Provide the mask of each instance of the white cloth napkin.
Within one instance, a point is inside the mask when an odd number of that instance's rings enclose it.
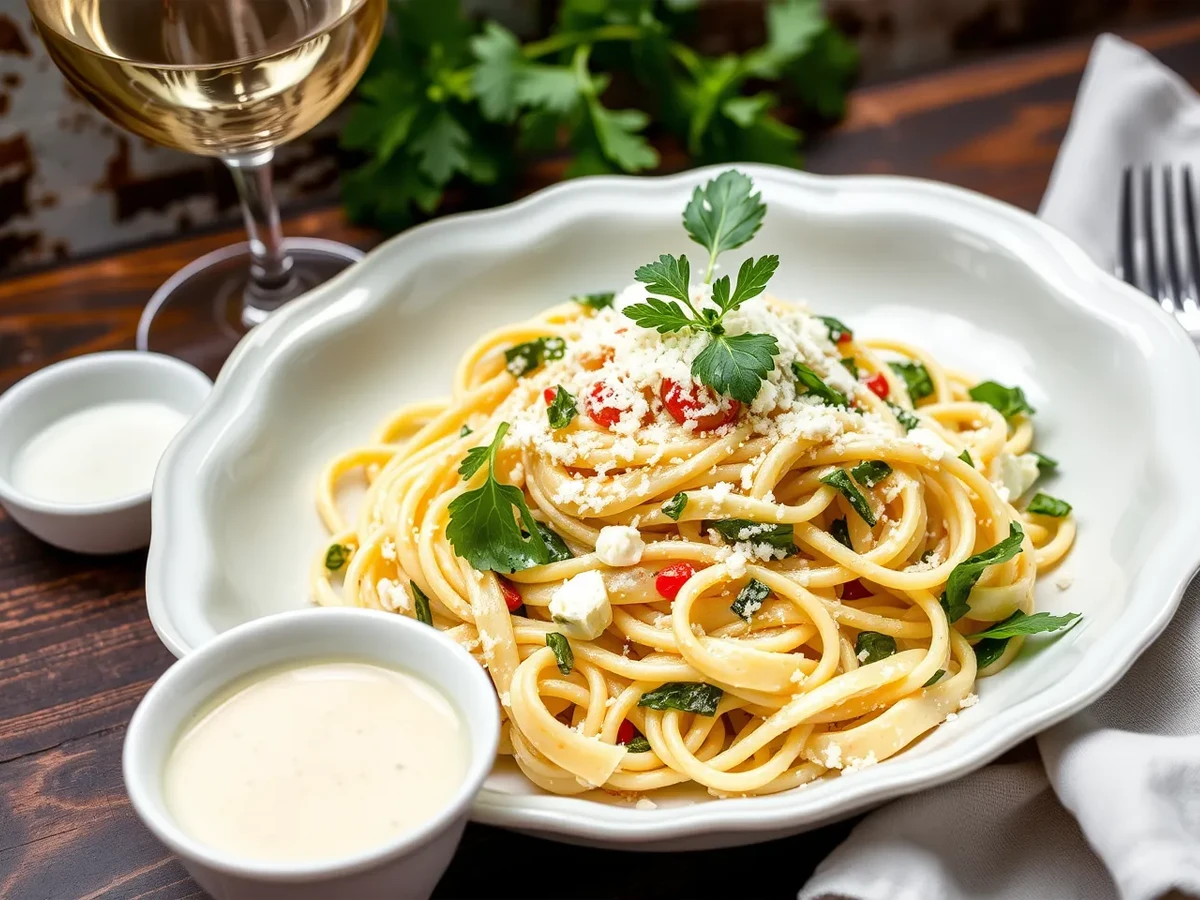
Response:
[[[1117,686],[1088,710],[1037,737],[1041,761],[991,766],[950,784],[896,801],[871,814],[824,861],[798,895],[801,900],[956,900],[969,897],[996,900],[1129,900],[1200,895],[1200,581],[1189,586],[1179,611],[1167,630]],[[1106,268],[1111,268],[1116,240],[1116,215],[1120,172],[1127,163],[1191,161],[1200,166],[1200,95],[1146,52],[1109,34],[1097,39],[1040,214],[1075,239]]]

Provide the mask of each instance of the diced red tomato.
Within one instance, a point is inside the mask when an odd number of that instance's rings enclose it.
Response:
[[[549,387],[544,389],[543,394],[544,401],[548,406],[553,403],[554,400],[557,395],[557,387]]]
[[[520,594],[512,583],[502,577],[497,578],[507,609],[511,612],[516,612],[523,604],[523,600]]]
[[[660,396],[668,412],[680,424],[690,421],[694,422],[698,431],[710,431],[735,421],[740,413],[741,403],[734,399],[720,397],[707,387],[693,382],[683,386],[672,379],[664,378],[661,385]],[[697,411],[717,404],[717,412],[701,414]]]
[[[656,591],[667,600],[673,601],[685,583],[696,573],[696,568],[689,562],[677,562],[665,566],[658,572],[655,583]]]
[[[588,414],[596,423],[610,429],[617,424],[622,414],[622,410],[614,404],[611,393],[603,381],[597,381],[589,391],[585,403]]]
[[[862,584],[860,580],[856,579],[843,584],[841,598],[844,601],[863,599],[872,596],[872,592]]]
[[[853,335],[850,333],[845,331],[841,331],[838,336],[836,343],[839,344],[849,343],[853,339]]]
[[[868,378],[865,382],[866,386],[881,399],[886,399],[889,394],[889,386],[886,377],[881,373],[876,373]]]
[[[636,732],[633,724],[627,719],[622,721],[617,733],[617,743],[622,745],[627,744],[634,739]]]

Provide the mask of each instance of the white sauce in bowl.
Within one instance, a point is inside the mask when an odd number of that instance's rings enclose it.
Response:
[[[230,689],[186,724],[164,767],[164,795],[167,808],[186,834],[214,848],[254,861],[322,860],[348,856],[381,845],[421,825],[451,804],[465,780],[470,758],[466,727],[452,704],[432,686],[409,674],[369,663],[343,661],[313,663],[261,672]]]
[[[17,451],[12,462],[11,481],[18,490],[38,500],[73,504],[102,502],[145,494],[150,491],[158,462],[168,444],[186,422],[186,416],[163,403],[150,401],[130,401],[101,404],[74,412],[54,422],[35,435]]]

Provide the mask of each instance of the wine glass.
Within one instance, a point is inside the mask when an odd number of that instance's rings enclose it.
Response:
[[[158,144],[220,159],[232,175],[241,203],[249,240],[205,254],[174,275],[154,293],[139,322],[136,346],[180,356],[213,375],[240,337],[285,302],[324,281],[362,257],[359,250],[330,240],[283,237],[270,172],[275,147],[310,130],[336,108],[360,77],[381,36],[388,0],[28,0],[34,21],[52,59],[76,89],[112,121]]]

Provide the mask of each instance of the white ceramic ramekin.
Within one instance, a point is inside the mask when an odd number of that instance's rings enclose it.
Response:
[[[433,628],[406,617],[368,610],[331,608],[302,610],[265,617],[230,630],[173,665],[150,689],[133,715],[124,743],[123,770],[126,787],[135,810],[153,834],[177,855],[199,884],[217,900],[295,900],[425,898],[431,893],[458,845],[472,801],[493,765],[499,734],[499,707],[490,678],[465,650]],[[266,666],[348,657],[402,669],[431,683],[453,703],[467,726],[471,754],[467,777],[453,801],[436,817],[404,836],[337,861],[252,863],[198,842],[178,828],[165,806],[162,789],[164,764],[180,730],[192,714],[226,685]]]
[[[159,401],[190,418],[207,397],[213,385],[206,375],[183,361],[160,354],[132,351],[114,351],[83,355],[56,363],[26,377],[0,396],[0,502],[17,523],[46,542],[71,551],[99,554],[120,553],[149,545],[151,490],[107,501],[75,504],[43,500],[25,493],[12,484],[10,474],[14,459],[21,447],[50,424],[70,414],[100,404],[125,401]]]

